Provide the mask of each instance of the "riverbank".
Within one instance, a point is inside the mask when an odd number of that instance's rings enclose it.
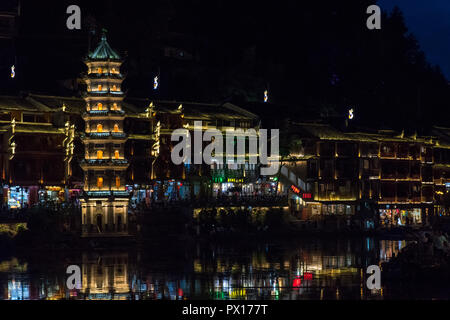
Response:
[[[112,249],[125,250],[129,250],[147,248],[162,248],[165,250],[175,247],[193,247],[198,244],[212,244],[210,243],[241,245],[246,244],[273,243],[284,244],[307,241],[313,241],[318,239],[327,240],[357,240],[363,242],[368,238],[373,238],[379,240],[404,240],[411,241],[416,238],[411,233],[361,232],[296,232],[293,230],[288,231],[284,230],[278,230],[264,231],[252,233],[220,233],[195,235],[186,233],[158,235],[150,236],[144,238],[139,236],[117,237],[101,237],[83,238],[73,234],[64,235],[60,237],[55,241],[50,243],[31,238],[11,239],[8,246],[2,245],[2,253],[9,254],[16,252],[25,252],[36,251],[45,252],[54,251],[93,250],[108,250]]]
[[[295,239],[322,238],[351,238],[374,237],[394,240],[399,239],[414,239],[414,235],[421,229],[416,227],[376,228],[365,229],[362,223],[345,223],[344,217],[325,217],[321,220],[311,221],[299,220],[291,215],[285,207],[256,207],[252,208],[238,207],[231,208],[220,207],[200,209],[193,212],[188,208],[171,208],[162,210],[144,211],[135,214],[128,227],[130,235],[117,237],[113,235],[104,234],[82,239],[76,219],[77,212],[61,216],[56,212],[41,209],[32,211],[26,223],[10,224],[4,226],[0,225],[0,243],[3,251],[27,248],[33,250],[39,248],[46,250],[58,249],[87,248],[106,248],[143,246],[155,243],[162,246],[172,243],[189,243],[215,241],[241,243],[252,241],[291,241]]]

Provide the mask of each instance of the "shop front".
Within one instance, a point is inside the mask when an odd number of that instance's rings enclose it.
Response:
[[[328,216],[335,215],[347,215],[347,216],[356,214],[355,213],[355,205],[353,204],[332,203],[325,204],[323,202],[322,207],[322,215]]]
[[[383,208],[379,208],[380,222],[381,226],[416,226],[422,224],[422,209],[417,207],[405,208],[397,207],[397,208],[387,205]]]
[[[152,186],[143,187],[139,189],[135,189],[131,200],[137,203],[142,202],[146,202],[149,206],[151,201],[161,202],[162,201],[173,201],[186,200],[191,198],[191,191],[195,197],[197,195],[200,193],[200,183],[188,183],[185,181],[178,181],[171,179],[173,180],[160,181],[156,181]]]
[[[44,203],[42,204],[55,203],[60,203],[65,201],[65,191],[62,187],[56,186],[48,186],[43,188],[38,191],[39,198],[39,202]]]
[[[9,188],[4,188],[4,190],[6,189],[7,200],[7,204],[9,209],[18,209],[23,208],[23,207],[28,205],[28,188],[24,187],[16,186],[12,186]]]
[[[257,183],[248,181],[244,178],[213,178],[212,183],[212,193],[215,198],[223,196],[232,196],[237,194],[241,196],[252,196],[259,193],[260,187]]]

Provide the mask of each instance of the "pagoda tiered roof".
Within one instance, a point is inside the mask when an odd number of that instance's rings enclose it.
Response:
[[[101,38],[101,40],[98,45],[94,51],[88,54],[87,60],[93,61],[104,60],[112,60],[121,61],[121,57],[120,56],[116,51],[112,49],[107,41],[106,36],[104,33]]]

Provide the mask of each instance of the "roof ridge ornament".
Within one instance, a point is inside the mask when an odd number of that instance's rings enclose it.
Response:
[[[101,39],[101,41],[106,41],[107,39],[106,35],[108,31],[107,30],[106,28],[102,28]]]

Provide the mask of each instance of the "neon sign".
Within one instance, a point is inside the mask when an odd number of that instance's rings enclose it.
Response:
[[[312,199],[312,194],[310,193],[302,193],[300,189],[294,185],[291,185],[290,189],[296,194],[299,196],[303,199]]]
[[[304,280],[312,280],[313,278],[313,274],[309,272],[304,272],[303,277]]]
[[[301,279],[300,277],[296,277],[293,281],[293,287],[296,288],[300,287],[301,285]]]
[[[291,189],[294,193],[299,194],[300,194],[300,189],[293,185],[291,185]]]

